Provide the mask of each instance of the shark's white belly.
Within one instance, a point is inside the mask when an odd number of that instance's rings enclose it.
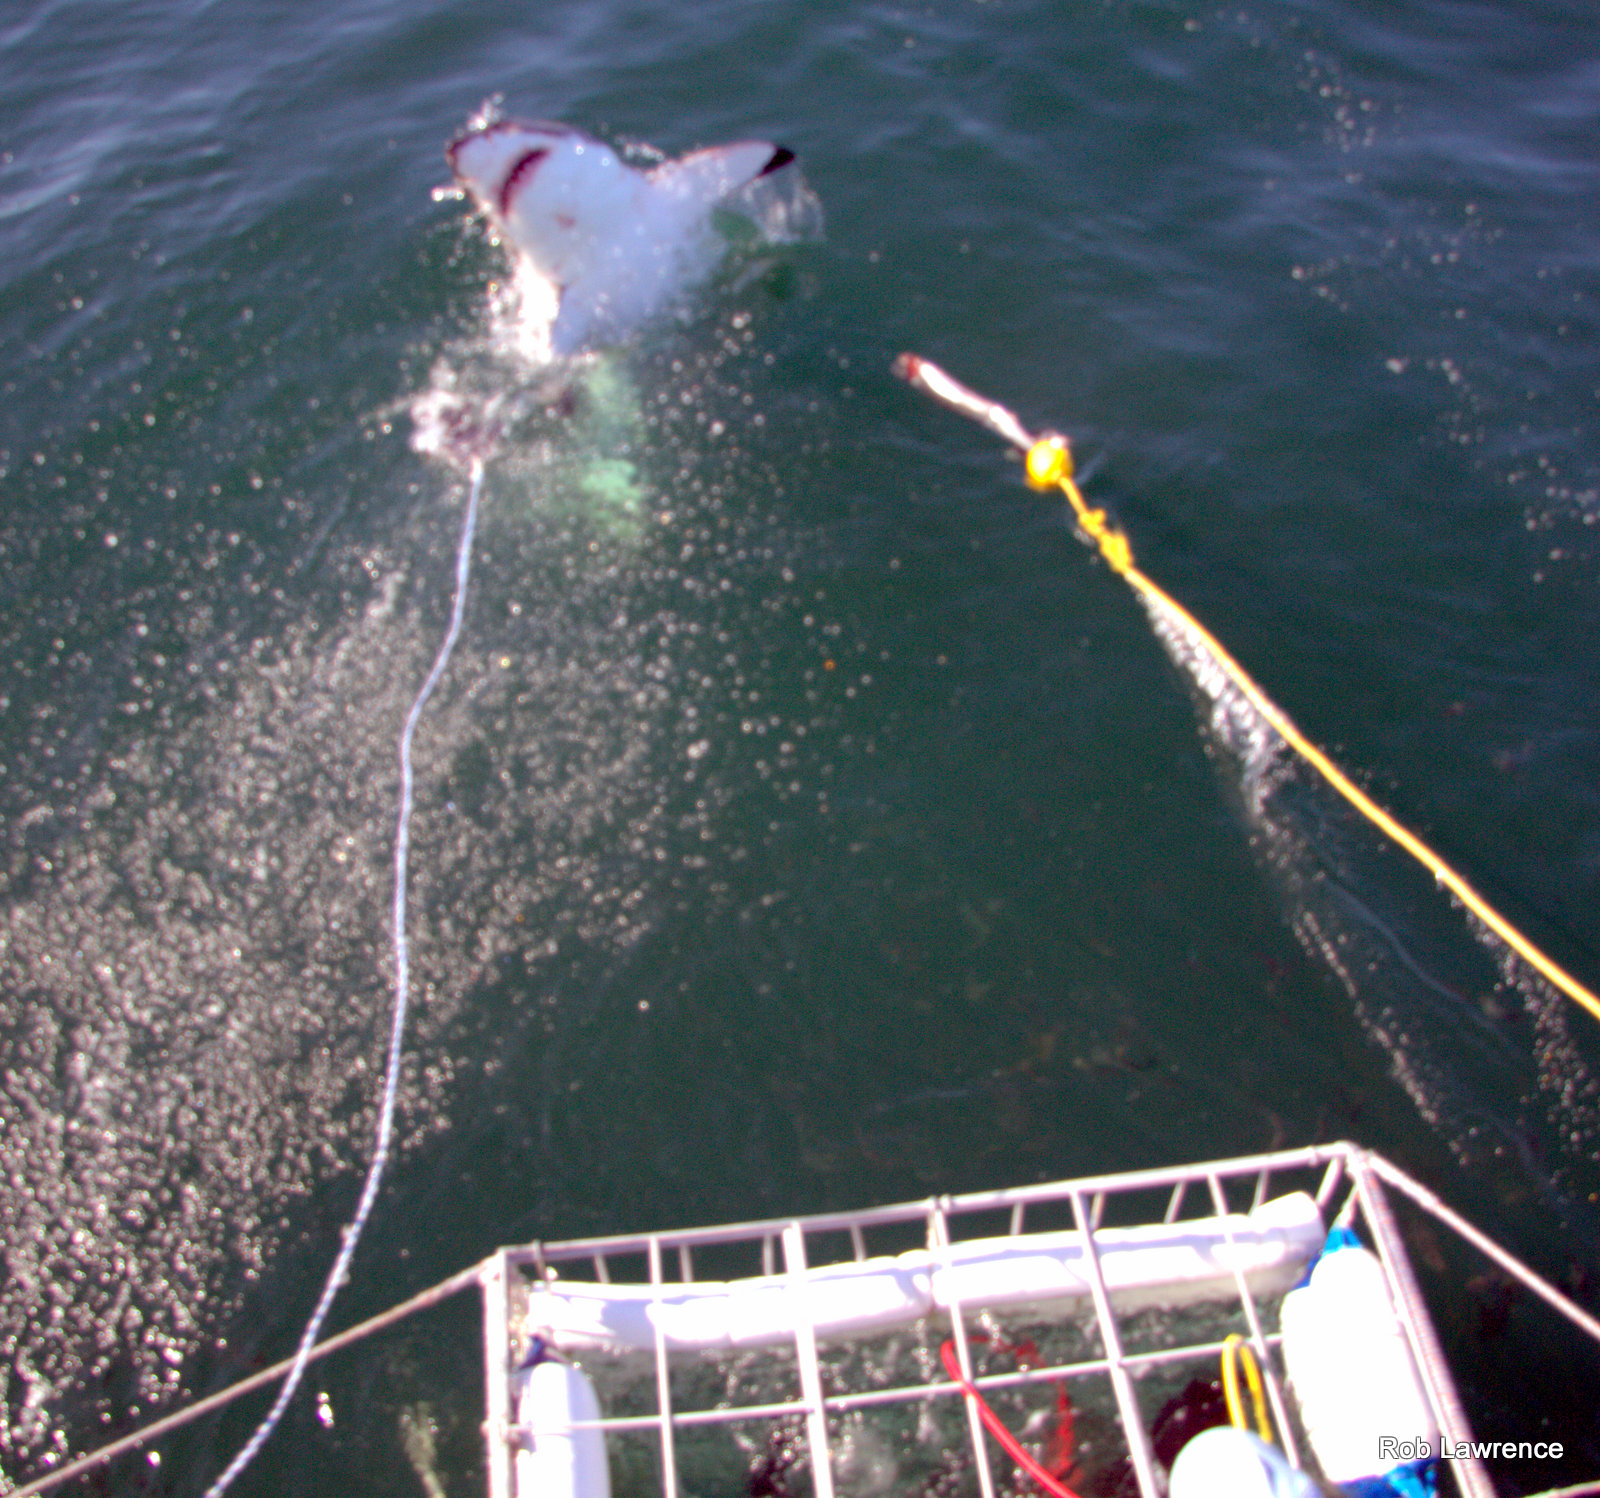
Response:
[[[547,285],[559,309],[549,329],[548,345],[556,355],[618,341],[661,311],[714,268],[723,246],[711,227],[711,214],[727,197],[793,161],[792,153],[765,142],[746,142],[700,151],[645,171],[627,165],[608,146],[564,125],[495,121],[476,126],[453,143],[447,153],[455,174],[529,268]]]
[[[702,215],[685,212],[680,205],[653,203],[643,191],[630,211],[598,224],[591,241],[560,264],[552,264],[538,226],[525,224],[514,214],[506,224],[506,238],[559,292],[559,311],[549,333],[552,351],[563,355],[590,344],[612,344],[668,308],[684,291],[702,281],[714,268],[724,248]]]

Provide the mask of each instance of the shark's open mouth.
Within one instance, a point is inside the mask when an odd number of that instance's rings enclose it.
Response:
[[[536,170],[538,166],[550,153],[545,147],[528,151],[518,158],[505,177],[498,194],[498,206],[502,215],[509,215],[511,199],[523,180]]]

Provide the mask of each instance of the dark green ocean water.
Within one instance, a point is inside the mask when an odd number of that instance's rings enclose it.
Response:
[[[811,1210],[1349,1136],[1388,1152],[1592,1304],[1596,1293],[1600,1027],[1513,967],[1434,888],[1303,777],[1218,724],[1137,604],[990,438],[890,379],[891,357],[909,347],[1075,442],[1092,498],[1117,510],[1143,566],[1209,623],[1308,732],[1592,987],[1600,980],[1600,28],[1588,3],[1395,0],[842,3],[379,0],[9,0],[0,37],[0,1487],[287,1352],[328,1268],[370,1145],[387,1022],[396,732],[445,625],[462,475],[411,449],[410,402],[452,380],[492,395],[498,256],[461,202],[435,199],[446,141],[483,101],[671,152],[754,134],[790,144],[827,215],[825,240],[735,262],[694,304],[619,355],[644,518],[619,524],[584,477],[615,460],[616,427],[580,416],[519,434],[489,461],[466,635],[418,740],[413,1019],[398,1158],[335,1321],[371,1313],[509,1241]],[[437,1479],[452,1496],[481,1488],[478,1322],[467,1305],[319,1370],[241,1493],[427,1493],[404,1432],[432,1431]],[[1499,1474],[1512,1492],[1600,1470],[1595,1373],[1517,1306],[1505,1326],[1462,1290],[1442,1310],[1480,1435],[1565,1438],[1566,1465]],[[253,1404],[116,1468],[92,1491],[197,1493],[260,1414]]]

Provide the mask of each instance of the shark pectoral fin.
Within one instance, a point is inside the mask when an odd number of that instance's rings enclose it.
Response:
[[[779,169],[794,159],[793,153],[766,142],[742,142],[694,152],[676,161],[664,163],[649,173],[649,180],[656,188],[709,208],[731,193],[769,171]]]
[[[557,316],[550,326],[549,345],[552,353],[559,356],[569,355],[580,347],[588,330],[591,317],[591,309],[585,308],[580,314],[574,302],[564,299]]]
[[[603,338],[610,324],[615,320],[611,284],[604,275],[589,275],[578,279],[561,289],[558,312],[550,327],[550,344],[552,352],[558,355],[568,355],[583,349],[592,337]]]

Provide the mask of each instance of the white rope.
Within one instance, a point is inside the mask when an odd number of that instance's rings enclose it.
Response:
[[[413,799],[412,742],[424,708],[444,674],[463,625],[472,547],[483,477],[483,462],[474,459],[457,556],[455,594],[451,620],[436,659],[408,713],[399,739],[400,803],[394,850],[394,997],[387,1065],[376,1141],[360,1200],[343,1234],[340,1250],[301,1338],[294,1361],[269,1412],[226,1469],[208,1489],[205,1498],[220,1498],[270,1438],[298,1387],[337,1292],[348,1277],[349,1266],[373,1206],[390,1153],[401,1066],[409,993],[409,952],[406,930],[409,843]]]

